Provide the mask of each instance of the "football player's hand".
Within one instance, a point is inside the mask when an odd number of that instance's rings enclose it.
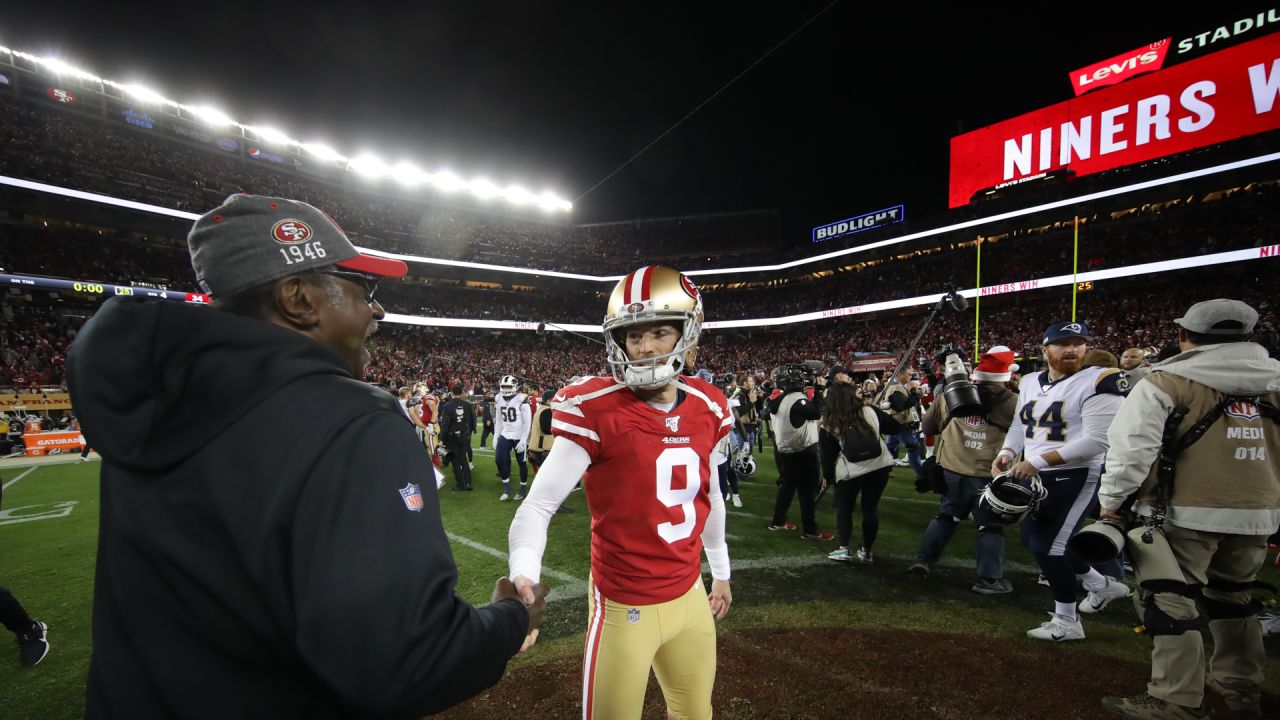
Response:
[[[1015,479],[1020,480],[1029,480],[1038,476],[1039,470],[1030,462],[1024,460],[1014,464],[1009,471],[1009,475]]]
[[[524,576],[516,576],[513,582],[520,598],[525,604],[529,612],[529,630],[519,652],[524,652],[533,646],[536,642],[539,632],[541,620],[545,611],[545,599],[549,592],[549,587],[541,584],[535,584],[528,578]]]
[[[516,446],[516,453],[519,455],[524,455],[527,449],[527,441],[521,440]]]
[[[709,605],[715,619],[718,620],[722,619],[727,615],[732,603],[732,595],[731,586],[728,581],[716,580],[713,579],[711,592],[709,595]]]
[[[1013,459],[1007,455],[1000,454],[996,457],[991,466],[991,474],[994,477],[1004,472],[1009,466]]]
[[[496,452],[496,448],[498,439],[496,435],[494,435],[491,440],[491,448],[495,450]]]

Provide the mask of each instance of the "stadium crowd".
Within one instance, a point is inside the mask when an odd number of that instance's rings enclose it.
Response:
[[[602,347],[585,339],[552,329],[546,332],[435,328],[385,323],[373,340],[369,380],[388,389],[426,381],[431,387],[447,387],[459,382],[468,388],[494,388],[500,375],[511,373],[538,387],[554,388],[575,376],[606,373]],[[1249,268],[1239,267],[1214,282],[1193,282],[1189,271],[1161,276],[1159,282],[1120,281],[1078,296],[1078,317],[1087,321],[1097,337],[1096,345],[1117,354],[1129,347],[1164,349],[1173,341],[1168,322],[1190,300],[1236,295],[1260,310],[1258,341],[1280,355],[1276,306],[1266,290],[1269,286]],[[905,350],[925,317],[918,312],[910,315],[848,316],[797,325],[706,332],[699,357],[700,365],[716,373],[748,373],[764,377],[773,366],[812,359],[827,367],[848,363],[859,354],[897,354]],[[78,326],[92,313],[94,306],[34,292],[28,297],[9,295],[2,305],[6,323],[0,334],[0,387],[58,386],[61,382],[61,363]],[[1047,289],[988,299],[981,307],[980,348],[1006,344],[1022,357],[1038,356],[1042,328],[1056,319],[1071,317],[1071,298],[1060,289]],[[924,367],[935,348],[948,344],[972,348],[974,313],[939,312],[919,346],[917,362]],[[428,295],[444,303],[457,289]],[[508,310],[519,307],[519,298],[511,298]],[[463,297],[492,291],[466,290]]]

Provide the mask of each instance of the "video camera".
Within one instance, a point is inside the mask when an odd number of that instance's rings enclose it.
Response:
[[[785,391],[801,389],[812,382],[813,372],[807,364],[793,363],[780,366],[774,370],[772,378],[776,386]]]

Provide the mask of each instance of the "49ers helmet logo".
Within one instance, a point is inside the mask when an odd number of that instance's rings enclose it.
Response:
[[[697,299],[699,296],[699,292],[695,285],[683,274],[679,275],[682,288],[691,298]]]
[[[644,303],[635,302],[637,303],[632,303],[627,306],[626,312],[631,314],[638,313],[644,310],[645,306]]]
[[[286,219],[278,222],[273,226],[272,233],[275,241],[285,244],[296,244],[308,241],[312,235],[312,230],[308,224],[296,219]]]

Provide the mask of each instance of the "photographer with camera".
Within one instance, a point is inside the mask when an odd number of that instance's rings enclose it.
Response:
[[[1235,711],[1262,716],[1260,700],[1265,654],[1262,629],[1256,615],[1261,605],[1249,595],[1267,554],[1267,538],[1280,522],[1280,427],[1280,364],[1260,345],[1250,341],[1259,313],[1241,301],[1217,299],[1195,304],[1176,320],[1180,353],[1152,367],[1149,375],[1131,389],[1110,431],[1105,473],[1099,488],[1102,521],[1123,525],[1141,523],[1127,534],[1127,550],[1136,567],[1147,635],[1153,635],[1151,679],[1146,693],[1127,698],[1107,697],[1101,703],[1111,712],[1128,718],[1202,718],[1206,683]],[[1214,645],[1207,678],[1200,618],[1193,590],[1198,587]]]
[[[797,526],[787,522],[787,513],[794,497],[798,495],[801,512],[802,539],[832,540],[835,535],[818,529],[815,514],[816,500],[821,474],[818,446],[818,420],[822,418],[823,392],[827,382],[825,377],[817,377],[812,398],[807,397],[806,386],[810,379],[810,371],[805,365],[794,364],[778,367],[773,372],[773,380],[780,393],[768,403],[775,430],[777,463],[780,480],[770,530],[793,530]]]
[[[979,594],[1004,594],[1012,591],[1012,586],[1003,576],[1004,526],[979,505],[979,499],[992,477],[990,468],[1005,439],[1016,409],[1018,396],[1007,388],[1015,353],[1007,346],[995,346],[988,350],[972,373],[972,383],[966,371],[958,348],[944,348],[940,356],[946,370],[922,423],[924,434],[936,436],[936,453],[926,464],[926,473],[940,473],[945,484],[938,513],[930,522],[921,540],[915,562],[907,571],[912,574],[927,576],[962,521],[972,514],[977,527],[976,556],[977,579],[971,589]]]
[[[914,470],[918,480],[923,472],[919,439],[917,435],[920,418],[919,410],[921,398],[924,392],[918,380],[913,380],[914,369],[909,366],[904,367],[890,380],[885,389],[885,397],[879,406],[901,425],[901,429],[898,433],[888,436],[887,447],[892,457],[896,458],[899,445],[904,446],[910,467]]]

